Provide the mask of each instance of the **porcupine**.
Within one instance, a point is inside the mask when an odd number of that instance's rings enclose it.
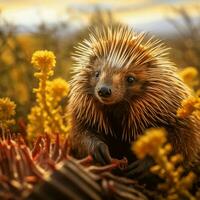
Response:
[[[71,90],[69,100],[69,104],[72,120],[72,128],[69,137],[71,144],[71,154],[79,158],[83,157],[89,154],[93,155],[94,159],[102,164],[106,164],[111,162],[111,157],[120,159],[124,157],[128,158],[129,163],[133,163],[134,168],[138,171],[137,161],[130,148],[132,142],[148,128],[155,127],[164,127],[168,133],[168,140],[172,144],[174,153],[181,153],[184,157],[186,163],[192,163],[198,159],[198,153],[200,148],[199,125],[194,115],[184,119],[179,119],[176,114],[178,108],[180,107],[182,100],[190,96],[191,92],[179,77],[177,73],[177,69],[174,63],[169,60],[168,55],[168,48],[159,40],[154,39],[154,37],[147,39],[146,33],[137,33],[131,28],[125,25],[119,25],[117,26],[109,26],[101,28],[95,28],[91,31],[88,39],[79,44],[74,55],[76,65],[71,82]]]

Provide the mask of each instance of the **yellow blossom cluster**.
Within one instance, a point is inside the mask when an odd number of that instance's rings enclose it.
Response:
[[[164,143],[166,142],[166,139],[165,134],[166,134],[164,129],[160,128],[161,129],[156,129],[152,128],[147,130],[146,131],[144,136],[141,136],[139,140],[133,144],[132,149],[135,152],[139,159],[143,159],[146,155],[151,155],[151,156],[155,154],[155,152],[157,152],[159,147]]]
[[[195,87],[199,84],[199,77],[198,70],[194,67],[187,67],[179,73],[185,83],[191,88],[193,92],[193,96],[190,97],[182,101],[181,106],[177,111],[177,116],[180,118],[185,118],[189,116],[194,114],[198,117],[200,118],[200,90],[195,91]]]
[[[45,71],[49,71],[53,69],[54,66],[55,68],[56,62],[56,61],[54,53],[50,51],[44,50],[40,50],[42,51],[37,51],[33,54],[31,62],[37,69],[38,67],[38,70]]]
[[[11,117],[15,115],[15,112],[16,104],[8,98],[0,98],[0,127],[2,131],[2,137],[5,138],[5,134],[7,130],[7,129],[9,126],[14,124],[15,122],[15,120]]]
[[[16,106],[14,102],[13,102],[8,98],[0,98],[0,119],[1,121],[6,120],[13,116],[14,114],[15,116],[15,110]]]
[[[177,111],[177,116],[181,118],[185,118],[194,113],[198,115],[196,116],[200,116],[200,97],[196,96],[198,97],[190,97],[182,101],[181,106]]]
[[[172,150],[172,146],[165,141],[167,141],[166,136],[166,131],[160,128],[148,129],[145,134],[140,137],[133,145],[133,150],[139,159],[143,159],[144,157],[148,155],[152,156],[155,161],[156,165],[150,168],[151,172],[158,175],[159,177],[163,178],[164,182],[158,185],[159,190],[167,192],[160,197],[160,199],[172,200],[187,199],[197,199],[190,193],[189,189],[193,186],[192,185],[196,178],[196,176],[193,172],[189,172],[187,175],[183,175],[184,171],[183,167],[179,164],[183,162],[183,157],[179,154],[171,155]]]
[[[46,133],[53,134],[57,133],[65,135],[68,131],[69,127],[65,113],[63,108],[60,104],[62,99],[66,97],[69,91],[69,87],[68,83],[64,80],[60,78],[55,79],[50,82],[49,77],[53,75],[53,67],[55,67],[55,57],[53,53],[45,50],[46,51],[38,51],[34,53],[32,58],[32,62],[40,71],[34,74],[39,80],[39,87],[33,90],[36,94],[36,106],[32,107],[31,112],[28,117],[29,123],[27,129],[28,134],[30,138],[42,133]]]
[[[192,88],[198,85],[199,83],[198,76],[198,72],[196,68],[194,67],[187,67],[181,71],[180,74],[180,75],[183,80],[188,86]]]
[[[55,79],[47,82],[47,85],[50,97],[53,97],[55,102],[59,102],[59,101],[67,96],[69,91],[69,87],[68,83],[63,79],[61,78],[57,78]]]

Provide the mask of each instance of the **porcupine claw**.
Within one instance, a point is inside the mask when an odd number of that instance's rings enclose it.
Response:
[[[141,179],[145,178],[151,174],[149,170],[149,169],[154,163],[153,159],[150,157],[146,157],[145,159],[141,160],[137,160],[132,163],[125,169],[124,170],[125,176],[131,178],[136,178],[140,180]]]
[[[112,160],[108,147],[105,143],[101,142],[102,143],[98,143],[95,148],[92,154],[92,156],[95,162],[96,161],[98,163],[99,163],[103,165],[110,164]]]

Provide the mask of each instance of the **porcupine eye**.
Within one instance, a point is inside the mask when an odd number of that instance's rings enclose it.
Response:
[[[98,78],[100,74],[100,72],[98,71],[95,72],[95,77]]]
[[[131,76],[128,76],[126,79],[129,84],[133,84],[136,80],[135,77]]]

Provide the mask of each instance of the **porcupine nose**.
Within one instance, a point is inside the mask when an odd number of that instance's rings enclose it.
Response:
[[[100,97],[109,97],[111,94],[112,93],[110,88],[106,86],[102,86],[100,89],[99,87],[98,94]]]

